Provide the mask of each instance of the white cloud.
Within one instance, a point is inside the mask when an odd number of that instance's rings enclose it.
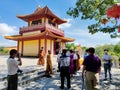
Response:
[[[73,20],[69,18],[67,19],[63,19],[67,21],[67,23],[62,24],[58,27],[62,29],[69,28],[71,27],[71,23],[69,23]]]
[[[0,35],[3,35],[1,36],[6,35],[11,35],[17,33],[16,29],[18,28],[15,26],[11,26],[5,23],[0,23]]]
[[[0,41],[0,46],[5,46],[3,47],[10,46],[17,46],[17,42],[15,41],[7,40],[3,40],[5,41]]]
[[[118,38],[114,38],[114,39],[110,37],[110,35],[106,33],[101,33],[99,32],[95,34],[91,35],[88,31],[88,30],[75,29],[70,31],[68,32],[67,30],[66,33],[65,33],[67,37],[70,37],[76,39],[75,42],[76,43],[78,43],[83,46],[93,47],[97,45],[111,44],[115,44],[119,42],[120,42],[120,39]]]

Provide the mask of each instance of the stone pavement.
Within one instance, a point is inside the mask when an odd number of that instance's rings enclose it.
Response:
[[[43,77],[29,83],[28,84],[20,85],[18,90],[61,90],[59,89],[60,83],[60,77],[58,72],[54,72],[56,73],[51,77],[53,78],[49,78]],[[109,78],[107,81],[103,81],[104,77],[103,68],[100,76],[100,90],[120,90],[120,69],[118,69],[112,68],[113,80],[111,81],[109,81]],[[23,71],[27,71],[33,69],[39,69],[42,67],[39,67],[36,65],[38,58],[22,58],[23,62],[23,66],[21,67],[20,67]],[[82,86],[81,70],[79,71],[78,71],[76,75],[71,79],[71,86],[72,86],[71,90],[81,90]],[[8,56],[0,56],[0,77],[6,76],[7,72],[6,71],[7,67],[6,69],[6,60]],[[54,65],[56,65],[56,57],[54,57],[53,62]],[[65,88],[66,86],[66,80],[65,82]],[[44,67],[43,67],[41,68],[46,68]],[[67,90],[67,88],[64,89]]]
[[[51,77],[53,78],[48,78],[44,77],[39,79],[40,80],[33,81],[30,83],[26,85],[22,86],[19,87],[19,90],[60,90],[60,77],[58,72],[54,72],[56,73]],[[111,81],[108,79],[107,81],[103,81],[104,78],[103,69],[101,74],[100,77],[100,90],[120,90],[120,69],[114,69],[116,68],[112,69],[113,76],[113,80]],[[71,88],[72,86],[71,90],[83,90],[81,89],[82,87],[82,80],[81,75],[81,71],[82,70],[78,71],[76,75],[71,79]],[[65,82],[65,89],[63,90],[67,90],[66,81]]]

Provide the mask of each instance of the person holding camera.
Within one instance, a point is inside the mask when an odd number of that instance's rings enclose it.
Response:
[[[18,73],[17,75],[18,69],[18,65],[22,65],[21,57],[17,50],[13,49],[11,51],[10,49],[9,55],[10,55],[8,59],[7,60],[7,66],[8,70],[7,81],[8,83],[7,90],[17,90],[18,84]],[[16,56],[18,59],[17,61],[15,58]]]

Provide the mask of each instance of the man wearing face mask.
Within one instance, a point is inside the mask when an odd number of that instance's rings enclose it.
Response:
[[[104,80],[107,80],[107,71],[109,74],[110,81],[112,78],[111,71],[112,63],[112,59],[111,55],[108,54],[108,50],[106,49],[104,50],[104,54],[102,58],[102,59],[104,62],[104,66],[105,78]]]

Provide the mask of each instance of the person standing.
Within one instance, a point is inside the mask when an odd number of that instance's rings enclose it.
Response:
[[[18,74],[17,73],[18,69],[18,65],[22,65],[22,63],[20,55],[17,51],[18,50],[13,49],[11,50],[10,50],[9,54],[10,54],[9,58],[7,60],[7,66],[8,70],[7,81],[8,83],[7,90],[17,90],[18,84]],[[15,59],[15,57],[18,57],[18,60]]]
[[[46,71],[45,75],[48,77],[51,77],[50,74],[53,74],[52,62],[51,57],[51,52],[52,51],[48,50],[48,53],[46,61]]]
[[[74,63],[74,54],[72,50],[70,50],[70,75],[72,78],[74,73],[75,75]]]
[[[112,63],[112,59],[111,55],[108,54],[108,49],[106,49],[104,50],[104,54],[102,58],[102,59],[104,62],[104,67],[105,79],[103,80],[107,80],[107,70],[109,73],[109,77],[111,81],[112,77],[111,71]]]
[[[84,55],[84,60],[89,54],[88,49],[86,49]]]
[[[77,60],[78,58],[76,54],[76,51],[73,51],[74,55],[73,59],[74,65],[74,69],[76,75],[77,69]]]
[[[64,89],[64,80],[66,76],[67,82],[67,88],[70,89],[71,88],[70,81],[70,72],[69,67],[70,63],[70,59],[67,55],[67,53],[66,55],[67,51],[68,50],[64,49],[62,50],[62,54],[59,61],[60,65],[60,70],[61,80],[61,84],[60,88],[63,89]]]
[[[57,72],[60,72],[60,65],[59,60],[61,56],[61,51],[60,49],[58,55],[57,53],[57,58],[58,68]]]
[[[43,49],[43,48],[42,46],[40,52],[39,56],[39,60],[38,60],[37,64],[40,65],[44,66],[45,62],[44,57],[45,57],[45,53]]]
[[[83,63],[82,77],[85,77],[86,82],[86,86],[87,90],[99,90],[99,85],[98,87],[99,83],[99,77],[101,69],[101,62],[100,58],[95,55],[94,52],[95,54],[95,49],[91,47],[91,48],[88,49],[89,55],[87,56],[86,57]]]
[[[80,56],[78,52],[79,51],[76,52],[77,58],[77,71],[80,70]]]

